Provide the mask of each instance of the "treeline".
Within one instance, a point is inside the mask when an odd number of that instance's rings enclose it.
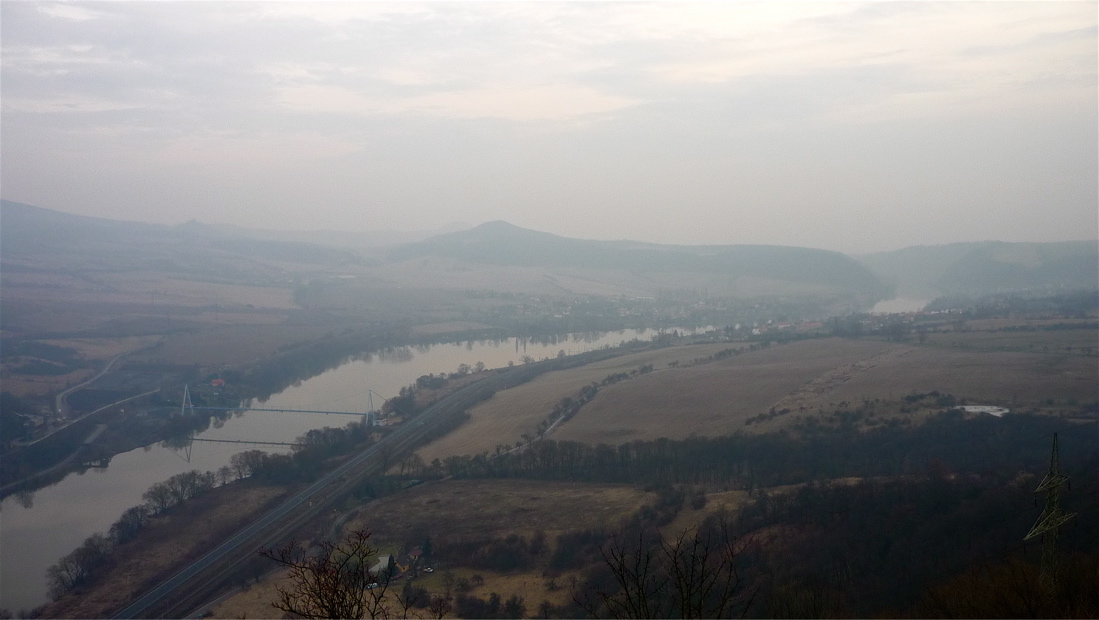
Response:
[[[870,617],[900,613],[926,617],[1094,617],[1099,611],[1099,591],[1094,589],[1099,548],[1099,526],[1091,516],[1099,513],[1099,480],[1093,475],[1099,465],[1094,453],[1089,457],[1062,460],[1062,472],[1080,472],[1062,499],[1063,509],[1080,515],[1060,530],[1059,550],[1066,557],[1061,592],[1029,593],[1041,606],[1028,610],[1023,589],[1041,587],[1037,579],[1037,563],[1042,551],[1038,541],[1025,551],[1021,540],[1042,511],[1035,504],[1035,489],[1045,473],[1040,469],[1022,473],[1008,468],[987,475],[957,474],[935,462],[924,476],[886,480],[865,480],[857,484],[810,484],[789,493],[762,493],[739,513],[737,527],[741,535],[751,536],[753,532],[783,532],[777,540],[753,548],[755,569],[769,577],[761,586],[762,614],[771,617]],[[956,588],[966,573],[978,570],[999,574],[978,586],[987,594],[1006,584],[1003,579],[1015,579],[1013,597],[982,596],[978,591],[958,592]],[[1004,567],[1013,565],[1014,575],[1005,574]],[[979,584],[970,575],[969,586]]]
[[[91,583],[93,579],[112,564],[112,554],[116,547],[133,539],[148,525],[150,518],[166,513],[188,501],[207,493],[227,480],[212,472],[201,472],[194,470],[173,476],[165,481],[156,483],[142,494],[144,503],[127,509],[110,528],[107,534],[96,533],[86,539],[82,545],[47,569],[49,595],[56,600],[66,593]]]
[[[1042,468],[1022,472],[1006,468],[987,474],[958,474],[934,462],[921,475],[890,479],[866,479],[856,483],[811,484],[780,492],[761,492],[734,516],[721,511],[704,516],[695,528],[682,532],[665,531],[680,511],[705,507],[694,490],[681,486],[656,487],[657,498],[623,521],[592,529],[567,531],[551,540],[543,534],[471,540],[436,538],[435,557],[449,565],[497,571],[542,571],[547,592],[570,587],[572,602],[559,607],[545,602],[536,606],[538,617],[730,617],[726,614],[756,617],[1091,617],[1099,616],[1099,591],[1093,587],[1099,570],[1099,523],[1081,516],[1099,514],[1099,478],[1083,474],[1063,497],[1063,509],[1080,515],[1061,530],[1059,547],[1062,557],[1059,583],[1051,592],[1039,577],[1040,542],[1024,548],[1021,540],[1042,510],[1033,503]],[[468,588],[458,587],[454,608],[462,617],[501,617],[501,599],[468,596]],[[1062,471],[1094,473],[1099,460],[1093,455],[1063,460]],[[716,574],[721,587],[703,595],[690,587]],[[557,582],[566,574],[576,575],[567,585]]]
[[[201,496],[220,486],[235,481],[251,478],[277,484],[311,480],[329,468],[328,461],[370,441],[371,429],[363,423],[353,422],[342,428],[312,429],[300,437],[290,454],[269,453],[259,450],[251,450],[233,455],[229,463],[215,471],[200,472],[195,470],[178,474],[151,486],[142,495],[143,503],[127,509],[111,527],[106,535],[98,533],[87,538],[81,546],[65,556],[46,571],[50,595],[54,599],[88,584],[112,564],[112,554],[116,547],[133,539],[156,517],[170,512],[190,500]]]
[[[1046,314],[1084,318],[1093,315],[1099,302],[1099,291],[1094,289],[1066,291],[1051,289],[991,294],[981,296],[951,295],[936,298],[925,307],[926,311],[961,310],[965,318],[988,318],[1016,314]]]
[[[1094,452],[1094,426],[1085,424],[1068,424],[1062,419],[1033,415],[989,416],[967,419],[959,411],[947,411],[915,427],[899,423],[863,430],[852,427],[808,429],[796,435],[783,431],[766,434],[668,440],[636,441],[616,446],[547,440],[533,442],[523,450],[492,455],[454,456],[429,464],[412,476],[452,476],[462,478],[519,478],[645,484],[684,484],[755,488],[847,477],[892,476],[925,472],[929,463],[939,461],[954,472],[1016,471],[1048,460],[1051,433],[1061,429],[1061,448],[1066,457]]]
[[[311,430],[299,437],[290,453],[270,453],[260,450],[251,450],[233,455],[228,466],[221,468],[237,479],[254,478],[275,484],[286,484],[305,481],[312,481],[331,468],[331,460],[342,456],[354,450],[367,447],[373,442],[372,433],[382,431],[363,422],[352,422],[341,428],[326,427]]]
[[[222,377],[228,382],[242,387],[243,391],[258,399],[264,399],[283,390],[294,382],[320,374],[346,362],[407,340],[407,330],[379,325],[369,330],[346,330],[341,334],[332,333],[316,341],[283,347],[278,355],[264,360],[243,371],[235,370],[222,371]]]

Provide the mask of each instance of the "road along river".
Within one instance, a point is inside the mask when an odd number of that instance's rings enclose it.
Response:
[[[81,474],[72,474],[57,484],[37,491],[32,495],[12,495],[0,502],[0,606],[13,611],[28,610],[47,601],[46,569],[92,534],[106,531],[126,508],[142,503],[141,495],[150,485],[191,469],[214,470],[228,463],[231,455],[249,449],[284,451],[285,447],[195,441],[189,451],[172,449],[156,444],[115,456],[106,469],[93,469]],[[367,389],[390,398],[421,375],[454,372],[460,364],[484,363],[487,368],[507,367],[508,363],[521,364],[524,355],[537,359],[556,356],[560,350],[573,355],[638,338],[646,341],[659,332],[655,330],[624,330],[620,332],[576,334],[546,343],[515,339],[397,348],[343,365],[291,387],[254,406],[264,408],[364,412],[368,402]],[[344,425],[351,419],[336,415],[248,411],[196,436],[202,439],[290,442],[312,428]],[[375,396],[374,407],[382,405]],[[680,329],[681,334],[695,331]]]

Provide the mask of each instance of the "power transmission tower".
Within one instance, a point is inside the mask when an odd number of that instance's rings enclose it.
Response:
[[[1034,493],[1046,492],[1046,506],[1030,531],[1022,540],[1026,541],[1039,535],[1043,535],[1043,546],[1041,570],[1041,579],[1049,592],[1054,592],[1057,584],[1057,561],[1056,546],[1060,526],[1077,514],[1075,513],[1065,513],[1060,506],[1060,486],[1068,482],[1069,478],[1059,474],[1058,437],[1054,432],[1049,471]]]

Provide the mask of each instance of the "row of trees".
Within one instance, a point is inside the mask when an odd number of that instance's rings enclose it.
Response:
[[[356,422],[341,428],[312,429],[300,437],[291,454],[273,454],[258,450],[251,450],[232,455],[229,464],[214,471],[201,472],[196,470],[181,473],[152,485],[142,495],[143,503],[127,509],[105,534],[94,534],[75,550],[62,558],[47,570],[50,594],[55,599],[70,591],[88,584],[110,564],[113,551],[119,545],[134,539],[148,524],[151,518],[164,514],[224,484],[253,477],[275,482],[288,482],[311,478],[325,468],[325,461],[368,441],[371,430],[364,424]]]
[[[435,555],[448,563],[500,571],[541,569],[550,585],[562,571],[580,571],[571,585],[572,602],[561,607],[544,602],[536,607],[539,617],[697,618],[754,615],[770,617],[810,617],[891,615],[1016,617],[1093,616],[1099,609],[1099,596],[1092,586],[1099,562],[1099,530],[1090,521],[1062,533],[1061,546],[1081,554],[1065,560],[1057,592],[1044,591],[1034,561],[1012,552],[1039,511],[1029,509],[1040,472],[1022,474],[1010,464],[1001,463],[985,474],[952,472],[938,461],[917,476],[862,481],[857,484],[810,484],[782,493],[761,492],[734,517],[720,511],[704,519],[698,527],[670,535],[666,530],[690,499],[692,508],[704,507],[696,490],[682,486],[658,486],[656,499],[623,522],[596,529],[561,533],[552,542],[542,535],[481,540],[436,539]],[[507,602],[501,596],[475,597],[465,588],[430,596],[409,583],[397,599],[408,603],[384,612],[406,618],[414,605],[437,617],[452,611],[463,617],[517,617],[527,613],[526,602],[517,597]],[[1099,509],[1099,484],[1093,476],[1079,479],[1079,487],[1064,499],[1066,510],[1094,515]],[[1092,445],[1085,454],[1062,458],[1062,472],[1095,471],[1099,462]]]
[[[892,476],[925,472],[929,462],[942,461],[950,470],[967,472],[1016,471],[1021,467],[1040,464],[1049,457],[1045,437],[1061,429],[1063,455],[1087,453],[1093,443],[1091,429],[1046,416],[1016,415],[999,418],[988,416],[968,419],[957,411],[936,415],[920,425],[885,425],[863,431],[851,425],[834,428],[805,429],[797,435],[785,432],[676,440],[637,441],[616,446],[547,440],[531,443],[527,449],[493,455],[453,456],[427,465],[413,475],[432,476],[519,478],[649,484],[701,484],[755,488],[853,476]]]
[[[133,539],[147,526],[151,517],[165,513],[194,498],[201,496],[227,480],[212,472],[201,472],[193,470],[175,475],[162,482],[155,483],[142,496],[144,503],[127,509],[111,527],[106,535],[97,533],[87,538],[82,545],[47,569],[48,590],[52,598],[56,599],[68,592],[88,584],[112,563],[112,555],[116,547]]]

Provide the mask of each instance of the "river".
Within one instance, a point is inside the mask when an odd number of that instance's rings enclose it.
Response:
[[[921,311],[931,300],[927,299],[918,299],[897,297],[892,299],[881,301],[874,306],[870,312],[876,314],[909,313]]]
[[[0,502],[0,606],[14,612],[30,609],[48,601],[46,569],[94,533],[105,533],[126,508],[142,503],[141,495],[150,485],[189,470],[211,471],[229,463],[231,455],[248,449],[285,450],[289,448],[226,443],[194,442],[189,449],[172,449],[155,444],[114,456],[108,467],[70,475],[58,483],[27,495],[12,495]],[[556,356],[562,349],[567,354],[580,353],[638,338],[649,339],[659,330],[624,330],[616,332],[575,334],[546,343],[523,338],[394,348],[348,363],[291,386],[261,403],[252,403],[256,408],[365,412],[369,403],[368,390],[389,398],[422,375],[453,372],[462,364],[484,363],[487,369],[522,363],[524,355],[537,359]],[[201,439],[289,442],[312,428],[345,425],[355,417],[343,415],[246,411],[196,436]],[[708,329],[679,329],[680,333],[702,332]],[[380,407],[382,399],[374,397],[373,406]]]

